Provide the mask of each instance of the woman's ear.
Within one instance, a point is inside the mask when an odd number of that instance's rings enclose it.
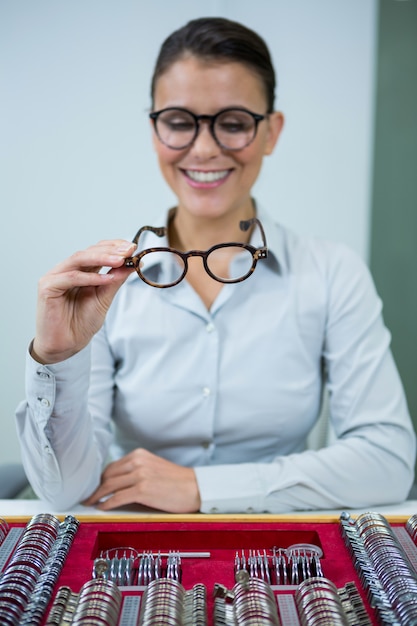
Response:
[[[267,124],[268,122],[268,133],[266,139],[265,146],[264,155],[270,155],[273,151],[281,133],[284,123],[284,116],[280,111],[275,111],[268,115]]]

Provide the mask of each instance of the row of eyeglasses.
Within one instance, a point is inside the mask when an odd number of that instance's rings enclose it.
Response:
[[[371,603],[375,608],[380,622],[388,625],[413,626],[417,625],[417,573],[402,544],[385,517],[378,513],[367,512],[360,515],[355,520],[347,513],[343,513],[340,518],[341,530],[346,544],[349,549],[364,588],[367,592]],[[406,525],[406,530],[414,541],[416,535],[415,530],[416,521],[411,518]]]
[[[25,527],[8,563],[0,575],[0,625],[5,626],[35,626],[41,624],[54,589],[80,523],[72,516],[67,516],[63,522],[51,514],[40,514],[32,517]]]
[[[308,578],[315,577],[322,577],[323,573],[321,565],[322,550],[319,547],[312,544],[297,544],[285,549],[274,547],[272,550],[272,555],[268,555],[266,550],[261,551],[249,550],[248,555],[243,551],[236,553],[235,560],[235,574],[240,571],[246,571],[250,578],[259,578],[273,585],[297,585]]]
[[[272,554],[267,554],[266,550],[249,550],[247,555],[244,550],[236,553],[234,564],[235,574],[240,571],[246,571],[251,578],[259,578],[273,585],[296,585],[309,578],[323,576],[321,561],[322,552],[320,548],[311,544],[297,544],[286,549],[273,547]],[[99,557],[94,560],[92,574],[92,578],[102,578],[113,582],[120,586],[145,586],[155,579],[166,578],[181,582],[182,576],[182,562],[181,553],[177,551],[171,551],[166,554],[147,552],[140,554],[136,549],[129,547],[119,547],[102,552]]]
[[[92,575],[93,578],[100,578],[114,582],[117,586],[146,586],[154,580],[164,578],[181,582],[182,574],[182,565],[181,554],[177,551],[171,551],[164,556],[160,553],[146,552],[139,554],[134,548],[124,547],[103,552],[100,556],[94,560]]]

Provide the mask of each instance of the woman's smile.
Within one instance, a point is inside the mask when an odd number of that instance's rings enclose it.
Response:
[[[192,169],[182,170],[190,185],[195,188],[208,188],[217,187],[223,184],[224,181],[228,178],[232,171],[232,168],[228,169],[218,170],[204,170]]]

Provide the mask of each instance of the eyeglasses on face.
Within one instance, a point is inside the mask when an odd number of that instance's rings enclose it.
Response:
[[[201,122],[207,122],[212,136],[219,146],[227,150],[239,150],[249,145],[255,138],[259,123],[268,116],[254,113],[244,108],[226,108],[213,115],[196,115],[187,109],[171,107],[148,114],[153,122],[156,134],[161,142],[168,147],[175,150],[182,150],[192,145],[198,135]]]
[[[187,252],[182,252],[170,247],[154,247],[143,250],[125,260],[125,266],[134,268],[141,279],[149,285],[158,288],[168,288],[178,284],[186,276],[188,269],[188,258],[201,256],[205,270],[210,277],[221,283],[234,283],[241,282],[248,278],[255,270],[258,260],[267,258],[268,252],[264,230],[260,221],[256,218],[240,221],[240,229],[247,232],[251,226],[256,225],[260,228],[263,246],[257,248],[249,244],[238,242],[230,242],[215,245],[206,251],[196,250],[191,250]],[[165,261],[170,261],[169,266],[171,273],[169,279],[153,280],[142,272],[142,267],[159,263],[164,265]],[[167,231],[166,227],[142,226],[132,240],[137,246],[142,232],[151,231],[159,237],[166,235]]]

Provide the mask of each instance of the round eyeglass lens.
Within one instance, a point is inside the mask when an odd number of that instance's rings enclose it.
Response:
[[[219,143],[224,147],[233,150],[240,149],[251,143],[255,136],[256,130],[256,123],[251,114],[241,110],[229,110],[221,113],[216,119],[214,125],[214,133]]]
[[[192,142],[196,133],[196,122],[193,116],[186,111],[174,109],[170,109],[161,113],[156,120],[156,130],[159,137],[163,143],[172,148],[179,149],[186,147]]]
[[[146,282],[152,285],[159,287],[171,286],[180,280],[185,270],[185,265],[181,256],[173,252],[167,251],[151,251],[143,255],[140,264],[140,271]]]
[[[213,275],[225,282],[232,282],[246,277],[251,271],[253,264],[253,257],[251,252],[245,248],[238,246],[222,246],[212,251],[207,257],[207,267]]]

